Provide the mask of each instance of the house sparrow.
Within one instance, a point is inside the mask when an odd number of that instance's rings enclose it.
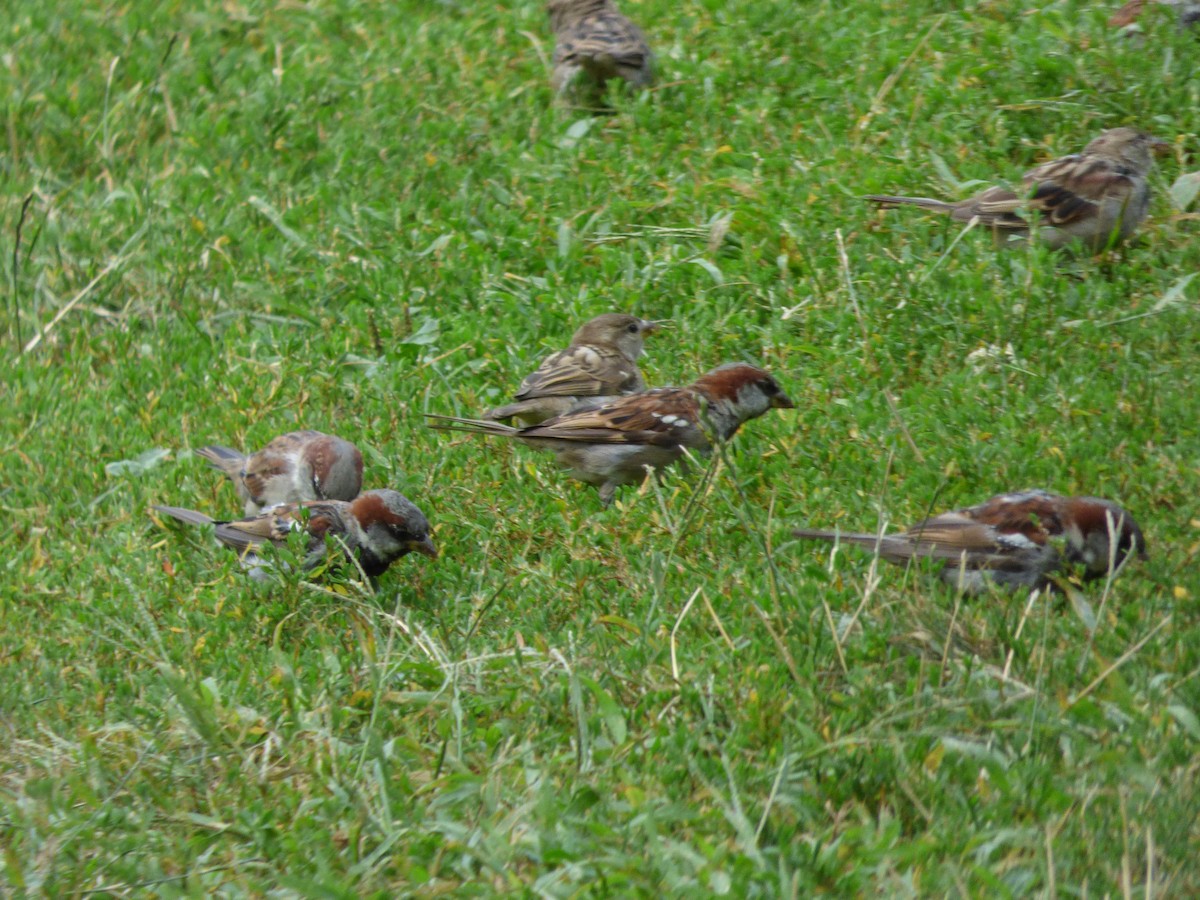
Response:
[[[350,502],[335,500],[315,500],[278,506],[260,514],[236,520],[220,521],[190,509],[167,506],[152,506],[155,511],[190,524],[215,525],[215,535],[220,542],[238,551],[254,576],[262,577],[256,568],[264,564],[256,551],[265,544],[283,544],[292,530],[303,529],[309,534],[305,569],[314,567],[325,555],[327,535],[339,539],[346,553],[354,558],[367,576],[374,577],[382,574],[393,562],[414,551],[435,559],[438,553],[429,535],[430,527],[425,515],[399,492],[384,489],[364,492]]]
[[[551,82],[556,93],[563,93],[581,77],[592,91],[602,92],[608,80],[620,77],[636,88],[647,87],[653,80],[653,55],[641,30],[615,8],[611,0],[548,0],[547,9],[556,41]]]
[[[585,398],[595,404],[626,394],[645,391],[645,384],[636,362],[644,351],[644,337],[661,329],[664,323],[620,314],[605,314],[589,320],[575,332],[569,347],[546,358],[535,371],[524,379],[512,403],[485,413],[484,418],[494,420],[517,419],[522,425],[532,425],[569,411]]]
[[[721,441],[731,438],[742,424],[774,408],[795,408],[792,402],[768,373],[749,364],[731,363],[714,369],[686,388],[663,388],[622,397],[598,406],[581,409],[520,429],[491,421],[429,415],[440,423],[431,427],[514,439],[534,448],[554,452],[560,465],[572,470],[573,478],[599,487],[601,501],[607,506],[612,502],[617,486],[641,483],[649,468],[660,469],[676,461],[688,450],[702,452],[710,449],[709,430]]]
[[[1113,501],[1088,497],[1061,497],[1040,489],[996,496],[974,507],[941,513],[899,534],[878,535],[809,529],[793,530],[795,538],[851,543],[875,549],[884,560],[903,565],[915,558],[946,560],[942,579],[970,593],[982,593],[992,584],[1008,588],[1041,588],[1052,582],[1050,576],[1062,569],[1082,565],[1084,581],[1102,578],[1117,570],[1132,552],[1144,559],[1147,555],[1144,535],[1130,514]]]
[[[952,203],[926,198],[880,195],[863,198],[884,208],[907,204],[949,214],[954,220],[968,222],[974,219],[991,228],[998,243],[1003,244],[1010,235],[1027,236],[1031,222],[1019,213],[1037,213],[1038,235],[1054,251],[1076,239],[1095,252],[1129,238],[1147,215],[1150,193],[1147,176],[1153,164],[1152,153],[1162,152],[1171,146],[1166,142],[1131,128],[1121,127],[1104,131],[1078,154],[1065,156],[1034,168],[1024,175],[1025,189],[1018,193],[1002,187],[992,187],[973,197]]]
[[[261,450],[248,456],[223,446],[207,446],[194,451],[230,477],[239,496],[245,502],[245,515],[252,516],[275,505],[315,500],[352,500],[359,494],[362,484],[363,456],[354,445],[338,437],[310,430],[303,430],[285,434],[274,439]]]

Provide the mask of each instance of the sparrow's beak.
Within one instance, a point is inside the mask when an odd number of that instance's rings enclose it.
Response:
[[[643,332],[646,334],[653,334],[672,326],[672,320],[642,320]]]
[[[427,536],[423,540],[410,542],[407,546],[410,551],[414,551],[433,559],[437,559],[439,554],[431,538]]]
[[[1173,146],[1170,142],[1157,138],[1152,138],[1150,144],[1150,148],[1156,156],[1164,156],[1169,155]]]
[[[790,409],[794,409],[796,404],[784,393],[780,391],[771,398],[771,408]]]

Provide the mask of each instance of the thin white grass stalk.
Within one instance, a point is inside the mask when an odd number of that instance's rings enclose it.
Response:
[[[824,591],[821,591],[821,602],[823,613],[831,635],[840,667],[844,675],[848,673],[848,665],[845,658],[842,645],[835,622],[832,615],[832,610],[828,603]],[[864,593],[864,603],[868,592],[869,588]]]
[[[782,609],[779,597],[779,575],[770,547],[761,531],[754,526],[752,509],[746,496],[736,477],[736,470],[726,456],[726,447],[724,442],[718,442],[716,455],[719,455],[729,469],[736,494],[740,501],[740,505],[730,502],[731,508],[739,517],[750,533],[758,538],[762,546],[767,564],[768,579],[775,616],[782,619]],[[799,686],[804,683],[790,651],[771,623],[770,617],[753,598],[747,598],[750,607],[759,617],[785,663],[791,675]]]
[[[1144,894],[1145,900],[1152,900],[1154,893],[1153,889],[1154,881],[1154,868],[1153,864],[1155,849],[1153,835],[1153,827],[1152,823],[1148,823],[1146,827],[1146,849],[1145,853],[1146,863],[1146,870],[1144,878]]]
[[[922,464],[926,464],[926,459],[915,442],[904,420],[901,415],[897,403],[889,390],[883,389],[883,395],[896,422],[900,430],[902,435],[912,450],[917,461]]]
[[[757,847],[767,822],[770,811],[778,794],[779,788],[790,763],[790,754],[784,753],[778,769],[754,835],[754,842]]]
[[[254,857],[204,869],[189,871],[180,874],[136,882],[115,883],[97,888],[80,891],[78,895],[83,897],[101,894],[108,894],[127,893],[135,889],[185,880],[209,874],[257,865],[265,867],[271,862],[266,858]]]
[[[923,285],[944,262],[953,251],[959,242],[972,230],[976,227],[979,222],[979,216],[973,216],[959,233],[934,264],[925,273],[917,283],[918,286]]]
[[[128,254],[124,252],[134,240],[140,239],[146,230],[146,224],[126,242],[119,254],[110,260],[108,264],[81,290],[66,304],[57,313],[41,332],[33,336],[24,346],[22,352],[27,354],[37,347],[59,323],[68,314],[108,275],[126,262],[132,257],[132,253]]]
[[[953,633],[961,607],[965,592],[960,584],[956,593],[954,606],[951,619],[947,629],[939,675],[939,688],[944,686],[946,670]],[[965,565],[965,552],[964,560]]]
[[[897,777],[895,781],[896,784],[909,800],[920,815],[924,818],[927,823],[932,823],[934,816],[927,806],[922,802],[913,789],[908,780],[902,777]],[[890,743],[896,751],[898,755],[904,751],[900,748],[895,746],[897,742],[893,741]]]
[[[1106,510],[1105,515],[1109,541],[1108,545],[1109,555],[1105,583],[1099,607],[1096,613],[1094,626],[1089,629],[1088,640],[1077,669],[1077,674],[1081,674],[1084,666],[1092,651],[1096,635],[1103,620],[1103,616],[1116,576],[1122,571],[1133,555],[1132,549],[1118,564],[1116,560],[1116,555],[1118,551],[1118,537],[1116,529],[1116,522],[1110,510]]]
[[[1016,693],[1007,697],[1006,703],[1016,702],[1034,694],[1036,690],[1029,685],[1013,677],[1004,670],[991,665],[985,665],[976,671],[994,678],[1002,684],[1006,686],[1014,687],[1018,689]]]
[[[1016,630],[1013,636],[1013,643],[1019,640],[1034,604],[1041,593],[1041,589],[1034,589],[1030,593],[1024,608]],[[1015,647],[1011,647],[1006,657],[1003,673],[1003,678],[1007,681],[1015,652]]]
[[[856,146],[861,146],[861,135],[872,120],[883,108],[883,102],[929,41],[933,35],[945,20],[947,15],[942,13],[934,22],[914,47],[908,57],[885,78],[872,100],[867,111],[856,123],[853,130]]]
[[[740,836],[744,848],[761,866],[762,860],[757,844],[756,833],[752,828],[741,800],[732,765],[724,745],[721,745],[719,756],[729,789],[730,809],[732,813],[731,822]]]
[[[1129,825],[1126,790],[1122,787],[1118,789],[1119,809],[1121,818],[1123,850],[1121,860],[1121,873],[1120,880],[1122,896],[1127,900],[1132,900],[1133,895],[1132,884],[1132,864],[1129,843]]]
[[[112,149],[110,126],[110,110],[111,90],[116,68],[120,64],[121,58],[117,56],[112,59],[107,74],[102,119],[102,129],[103,133],[102,144],[102,156],[106,164],[112,165]],[[112,186],[110,181],[109,187],[110,191]]]
[[[529,40],[535,51],[544,69],[548,71],[552,68],[550,60],[545,51],[541,40],[539,36],[532,32],[524,30],[516,32]]]
[[[675,523],[672,519],[660,485],[653,466],[645,465],[646,474],[640,494],[646,492],[646,485],[649,484],[649,491],[653,493],[666,526],[672,537],[678,540],[679,534]]]
[[[673,678],[678,685],[680,681],[676,650],[677,643],[676,639],[678,631],[686,616],[697,598],[702,592],[702,587],[696,589],[681,610],[671,631],[670,638],[670,653]]]
[[[1111,674],[1133,656],[1156,634],[1172,621],[1173,615],[1169,614],[1156,626],[1132,647],[1123,654],[1091,682],[1084,690],[1069,701],[1068,709],[1072,707],[1085,698]]]
[[[1036,675],[1034,701],[1030,709],[1028,730],[1026,742],[1022,752],[1028,752],[1033,743],[1035,728],[1041,705],[1043,684],[1046,667],[1049,626],[1049,603],[1042,603],[1042,609],[1043,629],[1040,644],[1038,669]]]
[[[389,628],[387,632],[382,654],[378,654],[370,664],[370,669],[374,677],[372,704],[368,724],[368,731],[373,734],[381,705],[385,686],[389,676],[390,663],[397,633],[397,628]],[[367,763],[371,742],[364,740],[355,769],[355,781],[359,780],[362,776],[363,769]],[[399,620],[400,604],[400,596],[398,591],[392,616],[394,620]]]
[[[840,264],[847,292],[852,308],[861,331],[864,351],[864,361],[870,363],[874,369],[869,338],[869,332],[854,289],[852,275],[841,229],[837,229],[835,233]]]
[[[578,677],[562,653],[557,648],[550,652],[567,674],[569,702],[576,724],[576,771],[582,774],[590,771],[590,737],[588,732],[581,687]]]
[[[1044,841],[1046,860],[1046,871],[1047,889],[1046,896],[1049,898],[1055,898],[1058,896],[1057,892],[1053,845],[1054,836],[1051,827],[1048,823],[1045,829],[1045,841]]]
[[[714,622],[718,631],[731,651],[736,651],[736,647],[726,630],[722,622],[711,603],[708,599],[706,594],[702,594],[702,599],[706,608]]]

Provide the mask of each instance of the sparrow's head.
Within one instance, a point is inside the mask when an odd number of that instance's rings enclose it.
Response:
[[[1085,578],[1090,579],[1105,577],[1111,569],[1115,570],[1131,553],[1144,560],[1148,555],[1146,541],[1140,528],[1131,515],[1117,503],[1105,499],[1086,497],[1068,498],[1064,525],[1068,546],[1067,554],[1069,562],[1082,563],[1085,568]]]
[[[770,374],[760,368],[744,363],[727,363],[701,376],[691,387],[708,401],[713,418],[723,439],[730,437],[742,423],[762,415],[771,408],[792,409],[795,405]]]
[[[631,315],[619,314],[603,314],[588,321],[577,330],[572,339],[572,345],[613,346],[626,358],[635,361],[643,354],[645,337],[658,331],[668,324],[668,320],[646,320]]]
[[[1119,127],[1104,131],[1085,147],[1084,153],[1101,156],[1115,160],[1133,171],[1144,174],[1149,171],[1153,163],[1153,155],[1162,155],[1169,151],[1171,144],[1144,132],[1128,127]]]
[[[359,559],[365,573],[370,576],[382,574],[394,561],[414,551],[435,559],[439,554],[430,537],[430,525],[424,514],[402,494],[393,490],[384,489],[365,491],[352,502],[350,511],[365,533],[365,541],[360,548]]]

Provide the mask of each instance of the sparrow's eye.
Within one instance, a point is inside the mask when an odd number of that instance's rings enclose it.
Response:
[[[628,325],[626,330],[632,334],[636,334],[640,329],[639,323],[634,322]]]

